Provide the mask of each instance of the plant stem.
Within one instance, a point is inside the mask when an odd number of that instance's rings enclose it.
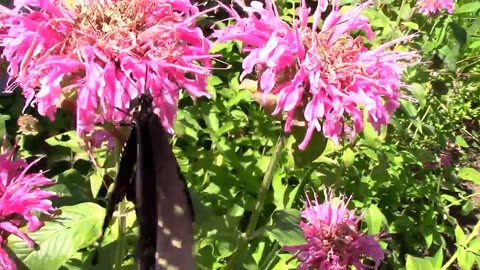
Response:
[[[401,19],[401,17],[403,14],[406,2],[406,0],[402,0],[398,15],[396,21],[396,22],[397,27],[400,23]]]
[[[126,224],[126,202],[125,198],[119,203],[118,210],[118,235],[116,248],[115,255],[115,270],[120,270],[122,266],[125,254]],[[117,138],[115,144],[115,156],[116,164],[120,164],[119,163],[121,157],[121,153],[123,146]],[[117,171],[118,173],[118,168]]]
[[[278,166],[281,155],[283,152],[286,141],[285,133],[281,133],[274,147],[272,155],[258,193],[258,195],[254,210],[250,218],[245,232],[240,236],[239,243],[237,249],[231,256],[227,264],[226,269],[243,269],[242,264],[248,248],[248,242],[255,231],[256,227],[262,211],[269,190],[277,168]]]

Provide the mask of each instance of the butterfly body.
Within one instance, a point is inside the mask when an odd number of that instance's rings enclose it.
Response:
[[[194,218],[193,209],[188,189],[179,168],[168,139],[168,134],[164,129],[158,116],[153,112],[152,105],[153,97],[148,94],[143,94],[135,101],[139,104],[134,106],[135,110],[132,116],[133,128],[124,148],[114,189],[112,193],[104,224],[104,231],[107,227],[115,206],[126,196],[128,200],[134,202],[136,211],[139,230],[138,252],[138,264],[140,270],[151,270],[170,269],[186,270],[195,269],[193,253],[193,222]]]

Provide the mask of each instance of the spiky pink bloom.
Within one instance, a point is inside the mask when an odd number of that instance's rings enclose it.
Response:
[[[344,13],[339,12],[340,1],[332,1],[333,9],[320,26],[321,16],[328,6],[327,0],[319,0],[318,5],[313,15],[313,24],[308,24],[308,15],[310,11],[304,0],[302,0],[293,24],[283,21],[273,1],[266,1],[266,7],[261,3],[254,0],[249,8],[237,1],[249,16],[243,18],[232,8],[224,6],[234,19],[236,23],[212,34],[220,41],[237,40],[243,41],[244,49],[248,54],[243,63],[243,70],[240,79],[253,72],[259,77],[259,91],[263,92],[265,100],[269,94],[277,95],[277,103],[274,115],[283,111],[287,113],[285,131],[289,132],[294,122],[307,122],[307,131],[303,141],[299,146],[301,150],[306,148],[314,131],[320,132],[337,143],[342,135],[349,134],[351,139],[364,128],[364,113],[368,116],[368,120],[379,131],[381,125],[389,124],[391,113],[399,106],[400,88],[402,84],[400,80],[405,65],[399,62],[416,60],[417,53],[390,51],[386,49],[413,37],[408,36],[397,39],[371,49],[364,45],[365,38],[350,36],[351,31],[362,30],[370,41],[375,37],[367,19],[359,14],[371,4],[372,0],[353,7]]]
[[[358,230],[358,225],[362,217],[355,214],[355,210],[350,210],[346,207],[350,201],[351,197],[345,201],[345,197],[335,197],[333,193],[328,194],[325,191],[325,197],[326,201],[320,205],[316,194],[314,196],[314,200],[310,200],[307,195],[306,206],[301,215],[305,222],[301,221],[300,226],[302,227],[307,243],[294,246],[286,246],[282,249],[294,254],[297,259],[301,262],[297,269],[302,270],[311,269],[334,270],[343,270],[353,266],[359,269],[376,268],[384,258],[384,252],[379,245],[375,237],[364,234]],[[365,263],[367,259],[373,261],[374,265],[370,266]]]
[[[425,15],[431,15],[439,13],[442,9],[446,9],[450,14],[453,13],[454,9],[454,0],[419,0],[416,5],[419,10],[419,12],[423,13]]]
[[[213,56],[209,54],[210,44],[199,28],[195,26],[196,18],[204,14],[188,0],[134,0],[70,1],[73,6],[69,6],[62,0],[29,0],[11,10],[3,8],[3,13],[8,15],[0,22],[8,28],[8,33],[0,38],[0,46],[4,47],[3,57],[9,61],[8,72],[11,79],[8,90],[20,85],[27,100],[26,104],[34,104],[40,113],[53,119],[55,111],[64,103],[74,101],[77,120],[77,129],[80,134],[91,131],[94,124],[99,122],[124,120],[131,100],[146,91],[150,92],[154,98],[155,111],[159,116],[165,128],[171,132],[175,118],[180,89],[185,89],[192,97],[209,96],[205,89],[207,76],[212,65],[211,60]]]
[[[24,233],[18,228],[26,224],[28,233],[38,230],[43,224],[34,213],[39,213],[50,214],[55,211],[49,198],[56,195],[56,192],[44,191],[39,187],[53,184],[53,181],[45,177],[42,172],[38,173],[26,173],[38,160],[30,164],[22,159],[14,159],[15,152],[13,148],[9,150],[4,149],[0,156],[0,245],[2,245],[4,240],[10,234],[14,234],[26,242],[30,247],[34,248],[34,242]],[[15,269],[12,260],[9,259],[7,253],[0,247],[0,269]]]
[[[0,235],[0,265],[2,270],[15,270],[17,269],[15,264],[13,260],[10,258],[8,254],[1,246],[3,243],[3,239]]]

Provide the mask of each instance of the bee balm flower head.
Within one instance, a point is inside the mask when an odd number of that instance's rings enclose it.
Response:
[[[61,0],[51,0],[35,1],[22,1],[22,5],[10,10],[3,8],[2,13],[8,15],[0,18],[7,31],[0,39],[0,46],[4,47],[3,56],[9,61],[8,72],[10,79],[9,91],[20,84],[28,104],[34,104],[40,113],[53,119],[55,111],[64,104],[76,110],[77,128],[80,134],[91,131],[94,124],[99,122],[124,120],[131,100],[140,95],[146,90],[153,94],[155,110],[167,130],[172,131],[180,89],[184,89],[193,97],[210,96],[205,90],[206,78],[210,71],[212,57],[209,53],[210,44],[199,28],[195,26],[196,17],[203,15],[198,8],[187,0],[134,0],[70,1],[70,5]],[[73,99],[75,106],[71,106]]]
[[[24,240],[30,247],[34,248],[34,242],[24,233],[19,228],[26,224],[28,233],[38,230],[43,224],[35,214],[35,212],[47,214],[51,214],[54,210],[50,198],[56,195],[56,193],[42,190],[41,186],[54,184],[51,180],[43,176],[43,173],[27,173],[33,164],[39,160],[29,164],[24,159],[14,159],[15,150],[4,150],[0,155],[0,263],[1,269],[16,269],[13,263],[1,246],[8,235],[13,234]]]
[[[442,9],[446,9],[450,14],[453,13],[454,9],[454,1],[452,0],[419,0],[416,5],[420,12],[424,14],[425,15],[432,15],[440,13]]]
[[[388,48],[413,36],[407,36],[370,49],[365,45],[365,41],[375,37],[367,19],[361,15],[362,11],[372,4],[372,0],[354,6],[344,13],[340,12],[339,0],[331,2],[333,9],[320,26],[321,17],[328,4],[327,0],[319,0],[318,5],[313,14],[313,24],[308,23],[309,8],[303,0],[299,8],[292,24],[283,21],[273,1],[266,1],[265,8],[261,2],[253,1],[250,7],[240,4],[248,15],[242,18],[233,8],[225,7],[235,21],[234,24],[215,32],[213,36],[220,41],[239,40],[243,42],[245,51],[248,55],[243,62],[243,72],[240,79],[253,72],[259,79],[259,91],[263,93],[265,99],[272,94],[277,96],[277,104],[273,114],[286,113],[285,131],[290,131],[292,125],[299,120],[306,123],[307,129],[303,142],[298,146],[302,149],[306,148],[314,132],[321,132],[327,137],[338,143],[340,137],[346,134],[352,138],[363,129],[364,114],[379,132],[381,126],[389,123],[391,114],[399,105],[400,89],[402,85],[400,78],[405,65],[401,62],[408,62],[416,58],[416,52],[403,52],[389,51]],[[353,37],[350,32],[362,30],[367,38],[361,36]]]
[[[302,270],[311,269],[339,270],[350,269],[349,266],[354,266],[358,269],[376,268],[384,257],[384,252],[380,247],[374,237],[361,233],[358,229],[358,224],[361,220],[361,216],[357,216],[354,211],[347,208],[350,198],[345,201],[345,197],[335,198],[333,193],[329,194],[325,193],[326,201],[322,204],[319,203],[316,193],[312,201],[307,197],[306,206],[301,215],[304,220],[300,224],[303,230],[307,243],[300,245],[283,247],[284,250],[295,254],[295,256],[300,262],[298,269]],[[364,261],[369,258],[374,263],[374,267],[368,266]]]

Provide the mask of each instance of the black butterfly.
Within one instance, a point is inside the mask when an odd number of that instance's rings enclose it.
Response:
[[[193,226],[194,215],[190,195],[169,142],[167,133],[164,129],[159,118],[153,111],[152,105],[153,97],[149,93],[141,95],[131,103],[134,110],[132,117],[133,128],[123,150],[114,189],[108,201],[107,211],[102,230],[102,237],[111,219],[116,205],[126,196],[127,200],[132,201],[135,205],[139,229],[138,254],[138,264],[140,270],[163,269],[172,269],[187,270],[195,268],[193,252]]]

